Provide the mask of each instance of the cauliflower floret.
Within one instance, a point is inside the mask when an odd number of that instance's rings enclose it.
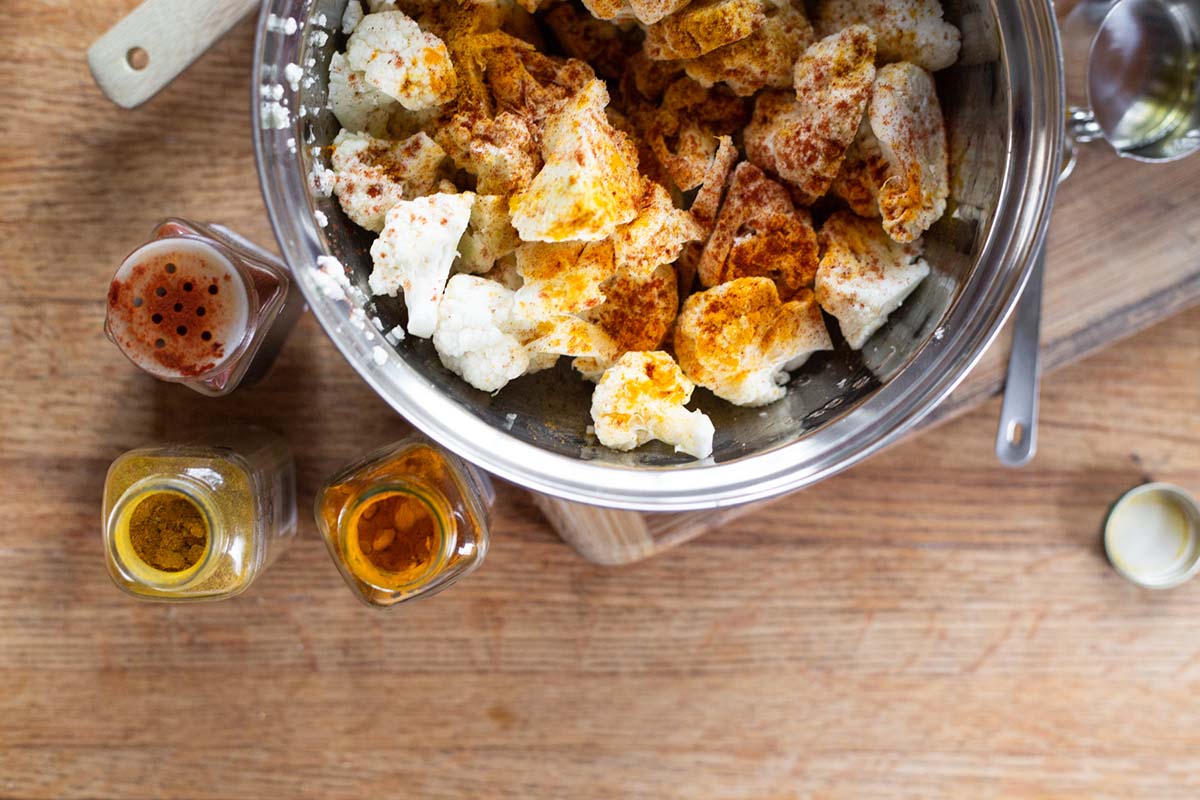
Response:
[[[626,63],[638,49],[638,43],[616,26],[600,20],[573,5],[564,3],[553,7],[544,15],[543,20],[553,33],[556,41],[567,55],[588,64],[602,77],[615,79],[619,78],[625,70]]]
[[[559,356],[571,356],[591,359],[611,363],[616,357],[614,342],[597,324],[571,316],[561,315],[541,320],[523,322],[525,326],[520,335],[531,358],[548,357],[556,361]]]
[[[576,359],[573,367],[590,380],[598,380],[602,372],[617,358],[627,352],[656,350],[662,345],[674,322],[679,309],[679,295],[675,270],[668,264],[663,264],[646,277],[639,277],[623,272],[612,277],[601,287],[606,301],[585,314],[585,319],[596,324],[612,341],[612,351],[607,358],[592,356]]]
[[[870,107],[870,122],[881,152],[888,165],[887,178],[880,188],[878,204],[883,218],[883,227],[891,237],[901,242],[915,241],[944,214],[949,193],[948,156],[944,122],[932,76],[921,68],[905,62],[886,66],[879,70]]]
[[[707,88],[718,82],[726,83],[737,95],[749,96],[766,87],[786,88],[792,85],[794,64],[814,39],[813,30],[801,7],[793,4],[792,0],[768,0],[765,20],[761,29],[744,39],[717,49],[697,59],[683,62],[687,75]]]
[[[808,211],[794,207],[784,186],[766,177],[762,171],[748,162],[742,162],[734,171],[726,199],[700,259],[698,271],[702,285],[709,287],[744,277],[768,277],[774,281],[780,297],[787,301],[813,282],[819,261],[817,237]]]
[[[605,300],[600,286],[616,272],[614,249],[610,240],[595,243],[569,242],[553,244],[525,243],[516,250],[517,268],[524,282],[516,297],[519,315],[531,319],[539,319],[556,315],[581,313],[598,305]]]
[[[823,34],[833,33],[853,24],[865,24],[873,29],[877,38],[878,56],[881,62],[907,61],[934,72],[952,65],[957,61],[961,37],[959,30],[943,20],[943,9],[937,0],[824,0],[820,5],[818,25]]]
[[[454,194],[439,193],[409,201],[401,201],[387,213],[385,227],[370,249],[374,267],[368,282],[373,294],[394,296],[402,289],[408,313],[408,333],[423,338],[432,336],[437,325],[439,304],[456,254],[456,248],[468,224],[475,197],[474,193]]]
[[[369,83],[410,110],[419,110],[443,104],[453,99],[457,90],[457,78],[445,43],[435,35],[422,31],[417,23],[400,11],[387,11],[366,15],[347,42],[346,57],[351,68],[363,73]]]
[[[856,138],[848,150],[840,172],[830,188],[832,192],[843,199],[857,215],[868,218],[880,217],[879,204],[879,190],[888,176],[888,164],[882,153],[877,139],[872,131],[869,118],[864,118]]]
[[[613,129],[603,113],[609,99],[603,83],[594,79],[558,112],[548,118],[543,134],[542,153],[546,163],[528,188],[512,198],[510,209],[515,227],[524,241],[556,242],[601,240],[609,237],[618,226],[630,222],[637,214],[637,201],[641,186],[636,151],[625,135]]]
[[[483,275],[488,279],[497,282],[514,292],[520,289],[524,282],[519,271],[515,253],[499,258],[493,268]]]
[[[394,142],[376,139],[367,135],[343,130],[334,140],[331,164],[335,176],[333,190],[350,219],[363,228],[377,232],[383,228],[385,215],[398,202],[432,192],[437,185],[439,169],[445,157],[444,151],[426,134],[420,133],[404,141]]]
[[[456,166],[474,175],[477,180],[476,190],[484,194],[509,195],[524,191],[532,181],[541,165],[541,159],[534,135],[527,122],[513,113],[503,111],[491,119],[464,112],[455,115],[436,132],[436,140],[452,158]]]
[[[493,393],[529,370],[530,359],[525,347],[509,331],[513,308],[513,293],[500,284],[475,276],[459,274],[452,277],[446,285],[445,292],[437,311],[437,326],[433,336],[433,343],[443,364],[475,388]]]
[[[342,31],[346,36],[351,35],[364,16],[364,12],[362,4],[357,0],[349,0],[341,18]]]
[[[509,218],[507,197],[497,195],[478,195],[472,208],[470,220],[467,230],[459,244],[460,258],[456,265],[458,271],[477,274],[489,272],[499,259],[515,252],[520,242]]]
[[[616,22],[623,22],[636,19],[629,0],[582,0],[583,5],[592,15],[598,19]]]
[[[844,210],[833,215],[822,226],[819,237],[824,254],[816,278],[816,297],[823,309],[838,319],[843,336],[852,349],[860,350],[929,273],[929,266],[921,257],[921,242],[897,243],[884,232],[877,221],[864,219]]]
[[[645,52],[653,60],[694,59],[719,48],[744,39],[761,28],[765,20],[766,0],[698,0],[678,12],[646,28]]]
[[[846,152],[856,135],[866,107],[875,75],[874,58],[874,36],[869,28],[860,25],[848,28],[811,46],[796,63],[794,73],[796,97],[792,98],[781,92],[765,93],[758,98],[753,120],[744,132],[747,157],[760,167],[776,174],[797,188],[801,205],[808,205],[825,194],[839,171]]]
[[[693,295],[686,301],[676,326],[674,345],[680,365],[690,379],[735,405],[755,407],[774,403],[786,395],[786,371],[799,368],[813,352],[833,349],[820,309],[810,291],[806,290],[787,303],[781,302],[774,285],[769,279],[753,277],[738,279]]]
[[[523,116],[535,128],[543,127],[551,115],[556,114],[573,98],[581,93],[597,78],[591,66],[579,60],[551,57],[530,48],[509,47],[492,48],[484,56],[488,86],[498,106]],[[606,94],[600,108],[608,101]]]
[[[390,117],[399,104],[367,82],[363,74],[351,69],[342,54],[334,53],[330,61],[328,95],[333,113],[345,130],[365,132],[374,137],[383,138],[387,135]]]
[[[689,293],[695,281],[702,254],[713,231],[718,213],[735,163],[739,157],[738,148],[733,145],[731,137],[726,136],[720,138],[718,148],[707,170],[702,184],[695,196],[689,212],[700,227],[702,232],[700,241],[687,243],[683,248],[675,264],[680,291],[685,294]]]
[[[715,429],[710,419],[700,411],[688,411],[684,406],[690,399],[695,387],[666,352],[628,352],[603,374],[593,394],[591,413],[597,437],[602,445],[626,452],[655,439],[674,446],[676,450],[700,459],[710,457]]]
[[[688,212],[675,207],[668,192],[659,184],[645,180],[643,191],[638,201],[638,216],[631,222],[618,228],[612,237],[617,269],[643,277],[651,276],[658,266],[675,262],[684,244],[700,239],[703,234],[701,227]]]

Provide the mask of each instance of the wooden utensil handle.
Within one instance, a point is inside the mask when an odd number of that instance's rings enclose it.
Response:
[[[96,83],[113,102],[125,108],[133,108],[146,101],[180,74],[245,16],[257,8],[260,0],[147,0],[95,41],[88,51],[88,63]]]

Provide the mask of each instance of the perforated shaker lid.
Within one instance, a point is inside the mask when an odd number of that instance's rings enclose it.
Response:
[[[246,283],[231,261],[219,249],[200,240],[182,237],[154,240],[135,251],[120,266],[110,286],[107,302],[106,332],[131,361],[150,374],[163,379],[176,380],[201,377],[220,369],[236,355],[248,332],[250,300]]]

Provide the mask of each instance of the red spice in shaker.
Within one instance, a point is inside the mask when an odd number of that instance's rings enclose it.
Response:
[[[266,375],[304,304],[284,265],[264,250],[224,228],[171,218],[157,227],[153,240],[134,251],[119,268],[108,291],[105,333],[135,365],[161,380],[181,383],[201,393],[214,396],[227,394],[243,383],[252,383]]]

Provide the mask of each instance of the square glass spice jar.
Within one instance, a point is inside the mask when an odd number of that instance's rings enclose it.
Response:
[[[266,375],[304,307],[303,298],[284,264],[265,250],[224,227],[171,218],[156,226],[151,240],[130,254],[116,272],[107,295],[105,333],[138,368],[161,380],[183,384],[204,395],[225,396],[243,383],[250,385]]]
[[[334,475],[315,496],[315,519],[332,557],[349,586],[370,606],[387,607],[420,597],[430,596],[454,584],[480,566],[490,545],[490,511],[495,492],[487,475],[416,434],[371,454]]]

